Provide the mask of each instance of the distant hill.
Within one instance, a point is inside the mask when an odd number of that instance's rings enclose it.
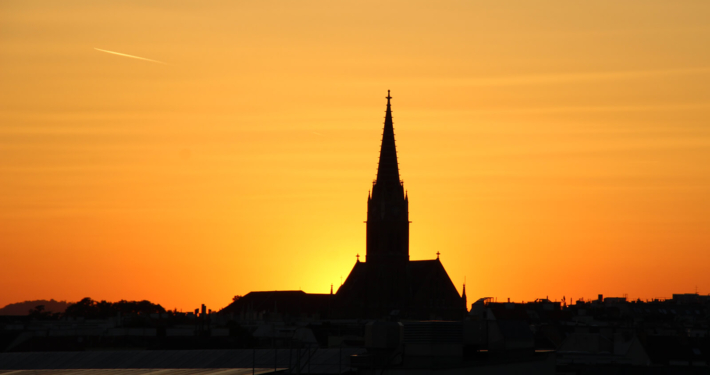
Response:
[[[44,311],[55,313],[63,313],[67,307],[73,304],[72,302],[62,301],[56,301],[52,299],[50,300],[41,300],[27,301],[9,304],[6,306],[0,309],[0,315],[28,315],[30,310],[34,309],[37,305],[44,305]]]

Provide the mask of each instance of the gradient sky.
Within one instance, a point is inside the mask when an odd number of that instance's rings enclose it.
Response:
[[[599,294],[637,298],[670,297],[672,293],[710,292],[710,2],[706,1],[343,1],[4,1],[0,2],[0,305],[31,299],[148,299],[169,308],[191,310],[203,303],[214,310],[226,306],[233,296],[255,290],[295,289],[323,293],[339,286],[365,248],[366,198],[376,171],[387,89],[391,90],[401,174],[410,197],[410,259],[434,259],[436,251],[459,291],[466,278],[468,301],[489,296],[513,300],[591,298]]]

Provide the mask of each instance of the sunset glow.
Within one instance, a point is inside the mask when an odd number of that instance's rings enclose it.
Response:
[[[597,294],[646,299],[682,293],[710,294],[710,25],[710,1],[446,1],[442,2],[222,1],[23,1],[0,2],[0,305],[35,299],[149,300],[170,309],[191,310],[204,303],[214,310],[226,306],[234,296],[257,290],[299,290],[325,294],[341,283],[365,249],[366,200],[376,173],[387,91],[391,90],[400,173],[409,196],[411,259],[434,259],[437,253],[460,292],[465,278],[469,303],[483,296],[519,300],[596,298]]]

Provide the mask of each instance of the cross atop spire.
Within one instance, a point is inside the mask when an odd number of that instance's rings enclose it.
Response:
[[[390,90],[388,90],[386,112],[384,128],[382,138],[380,157],[377,175],[377,183],[392,184],[396,186],[400,184],[395,142],[391,106],[390,100],[391,100]]]

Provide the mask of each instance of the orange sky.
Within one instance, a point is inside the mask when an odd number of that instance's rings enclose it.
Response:
[[[148,299],[167,308],[195,309],[201,302],[216,310],[231,302],[231,296],[255,290],[294,289],[325,293],[349,274],[357,253],[364,254],[367,193],[375,176],[387,89],[391,89],[401,174],[410,195],[411,259],[434,259],[436,251],[459,290],[466,277],[469,301],[488,296],[518,300],[594,297],[599,294],[637,298],[670,297],[671,293],[710,292],[710,21],[710,2],[698,1],[341,1],[21,1],[0,2],[0,305],[31,299]],[[144,57],[164,64],[106,53],[97,49]]]

